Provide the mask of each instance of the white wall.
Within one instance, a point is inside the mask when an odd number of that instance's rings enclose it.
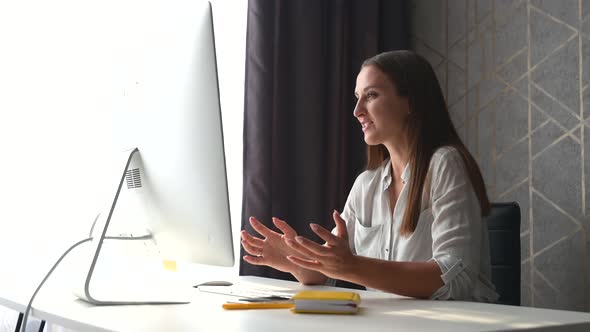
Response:
[[[35,265],[37,270],[45,271],[69,245],[86,235],[94,216],[113,192],[113,188],[105,184],[113,182],[106,178],[112,165],[109,136],[110,116],[115,100],[109,85],[113,78],[110,68],[117,51],[108,48],[108,36],[115,29],[107,19],[121,0],[96,1],[84,0],[24,0],[14,1],[0,0],[0,256],[1,270]],[[226,150],[231,209],[235,239],[239,233],[242,183],[242,136],[246,10],[247,0],[215,0],[213,4]],[[34,281],[41,276],[33,273]]]

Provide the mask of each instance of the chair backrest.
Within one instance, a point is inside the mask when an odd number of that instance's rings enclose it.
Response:
[[[486,217],[486,223],[488,228],[490,243],[491,269],[491,274],[492,282],[500,296],[498,303],[503,304],[516,305],[520,305],[520,281],[521,277],[520,236],[520,229],[521,217],[519,204],[515,202],[508,203],[492,203],[490,216]]]

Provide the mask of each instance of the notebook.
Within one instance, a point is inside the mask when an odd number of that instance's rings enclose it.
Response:
[[[292,298],[297,291],[287,289],[254,287],[249,285],[245,286],[235,285],[230,286],[198,286],[198,289],[203,292],[215,293],[220,294],[233,296],[241,298],[264,298],[264,297],[281,300],[287,300]]]
[[[318,313],[341,314],[353,314],[357,313],[361,300],[360,295],[355,292],[329,291],[310,290],[308,291],[302,291],[298,293],[292,298],[294,306],[291,311],[298,313]]]

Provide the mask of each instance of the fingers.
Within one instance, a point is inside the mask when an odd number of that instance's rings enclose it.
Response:
[[[297,234],[295,230],[284,221],[274,217],[272,219],[274,225],[288,238],[293,238],[298,235]]]
[[[331,233],[331,232],[317,224],[311,224],[310,227],[313,231],[329,245],[333,245],[337,244],[340,239],[336,236]]]
[[[250,217],[249,220],[251,225],[258,233],[266,238],[267,237],[273,233],[277,233],[271,230],[264,225],[254,217]]]
[[[292,249],[298,252],[301,256],[305,257],[316,258],[321,257],[314,252],[310,250],[306,247],[300,243],[295,241],[294,239],[287,239],[289,238],[285,239],[285,243]]]
[[[245,255],[246,256],[243,256],[244,261],[245,261],[253,265],[266,265],[266,263],[263,257],[257,257]]]
[[[346,223],[341,217],[339,212],[335,210],[334,210],[333,214],[333,218],[335,222],[338,236],[339,237],[343,239],[348,240],[348,235]]]
[[[328,250],[328,248],[316,243],[301,236],[296,236],[295,240],[287,239],[286,242],[291,248],[296,250],[304,255],[304,256],[316,259],[320,259],[327,254],[326,250]]]
[[[260,256],[262,253],[262,248],[264,240],[252,236],[245,231],[241,231],[242,239],[241,243],[245,251],[252,256],[246,255],[242,257],[247,262],[253,265],[266,265],[265,258]],[[252,224],[253,218],[250,218]]]
[[[294,256],[287,256],[287,259],[293,263],[304,268],[306,268],[312,270],[317,270],[321,267],[321,263],[318,262],[313,260],[304,259]]]
[[[255,247],[262,248],[264,243],[264,240],[252,236],[245,231],[243,230],[241,233],[242,240],[247,242],[250,245]]]
[[[255,256],[261,256],[262,254],[262,248],[260,247],[256,247],[251,245],[247,242],[246,241],[242,241],[241,243],[245,251],[249,254]]]

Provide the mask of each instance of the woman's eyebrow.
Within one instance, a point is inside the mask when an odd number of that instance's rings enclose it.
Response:
[[[363,88],[362,92],[366,92],[367,90],[377,88],[377,89],[382,87],[378,85],[370,85]],[[359,93],[355,91],[354,93],[356,97],[358,94]]]
[[[378,85],[370,85],[366,87],[363,89],[363,93],[364,92],[370,89],[376,88],[380,88],[380,86]]]

